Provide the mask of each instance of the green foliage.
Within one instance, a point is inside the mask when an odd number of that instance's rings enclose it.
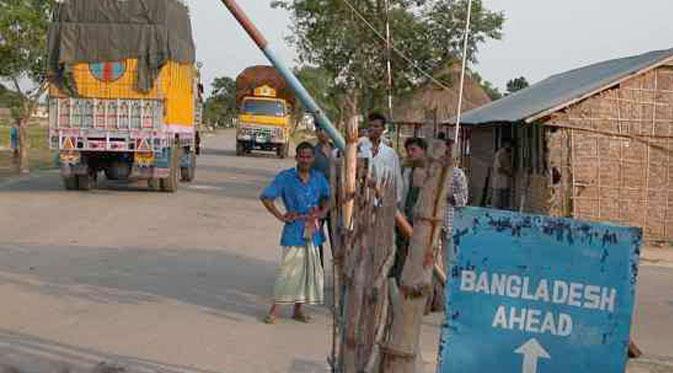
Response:
[[[296,47],[300,63],[319,67],[333,90],[357,95],[363,112],[374,107],[385,107],[386,81],[386,43],[356,15],[344,0],[275,0],[271,6],[285,8],[291,13],[293,34],[289,39]],[[426,79],[418,68],[430,73],[438,72],[461,53],[464,26],[468,0],[390,0],[389,17],[393,44],[401,53],[414,61],[412,65],[393,52],[391,56],[393,68],[394,94],[398,96],[412,90]],[[504,14],[487,11],[480,0],[474,0],[472,32],[469,42],[469,60],[475,62],[479,46],[488,39],[499,39],[504,21]],[[383,0],[348,0],[371,24],[380,35],[385,35],[386,13]]]
[[[443,62],[461,55],[464,41],[464,32],[467,15],[468,0],[445,1],[434,1],[427,13],[427,23],[431,34],[428,38],[436,52],[434,64],[439,65]],[[489,39],[500,40],[502,36],[502,29],[505,19],[503,12],[492,12],[484,8],[482,0],[474,0],[472,6],[470,33],[468,40],[468,62],[477,63],[478,47]]]
[[[511,94],[520,90],[527,88],[529,84],[525,77],[522,76],[508,81],[506,85],[507,93],[507,94]]]
[[[2,84],[0,84],[0,108],[7,108],[16,107],[21,101],[21,96],[17,93],[13,91],[8,89]]]
[[[206,123],[215,124],[222,126],[229,124],[237,114],[236,99],[236,83],[231,77],[220,77],[214,79],[212,85],[213,91],[211,95],[206,101],[204,107],[204,115]]]
[[[46,62],[46,42],[48,25],[52,2],[48,0],[5,0],[0,3],[0,62],[0,77],[11,77],[15,76],[26,77],[34,81],[40,81],[44,79]]]
[[[335,85],[328,72],[324,69],[319,67],[304,66],[295,70],[295,74],[319,105],[327,114],[331,118],[338,118],[340,115],[340,100],[344,93]]]
[[[14,90],[19,96],[19,100],[10,100],[15,116],[25,118],[29,115],[34,102],[42,95],[44,89],[47,53],[46,43],[52,0],[5,0],[0,3],[0,79],[11,82]],[[23,90],[19,84],[27,81],[33,82],[33,86],[28,90]]]

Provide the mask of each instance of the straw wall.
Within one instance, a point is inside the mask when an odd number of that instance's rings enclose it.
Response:
[[[673,165],[670,161],[673,148],[673,67],[661,67],[655,70],[637,76],[623,83],[618,87],[604,92],[573,106],[550,121],[548,125],[564,127],[558,140],[558,149],[562,149],[564,142],[569,145],[570,170],[572,203],[571,212],[576,218],[600,221],[609,221],[643,227],[646,240],[673,240]],[[565,202],[556,197],[553,211],[563,211]],[[549,158],[563,164],[564,155],[554,155]]]
[[[548,214],[555,217],[572,217],[572,174],[570,152],[571,147],[570,138],[570,131],[566,129],[547,127],[546,138],[548,150],[548,181],[549,193]]]

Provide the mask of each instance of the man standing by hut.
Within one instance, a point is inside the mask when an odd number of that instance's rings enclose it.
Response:
[[[296,167],[280,172],[269,186],[265,188],[260,197],[264,207],[276,218],[284,224],[281,240],[282,252],[282,260],[274,288],[273,303],[264,321],[273,324],[278,316],[279,306],[283,304],[294,304],[292,319],[303,322],[308,322],[309,318],[302,310],[302,304],[321,304],[323,300],[324,273],[317,248],[325,241],[318,222],[323,219],[329,208],[329,185],[322,173],[312,169],[315,157],[313,145],[303,142],[296,147]],[[281,212],[274,202],[278,197],[282,199],[286,213]]]
[[[511,202],[511,185],[513,181],[512,150],[511,144],[509,140],[503,139],[502,146],[495,154],[493,168],[493,174],[492,189],[493,193],[492,197],[493,207],[500,209],[509,209]]]
[[[455,209],[466,206],[468,201],[468,186],[466,176],[462,169],[458,167],[454,164],[451,168],[451,175],[449,191],[447,195],[447,203],[445,211],[445,215],[443,228],[444,234],[443,249],[443,254],[446,255],[447,262],[450,263],[454,260],[453,250],[452,231],[455,214]],[[454,143],[453,139],[446,139],[446,155],[450,162],[453,162],[452,154]]]

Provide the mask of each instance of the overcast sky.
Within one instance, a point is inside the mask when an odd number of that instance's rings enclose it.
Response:
[[[538,81],[550,75],[594,62],[646,52],[651,50],[673,48],[673,0],[564,0],[483,0],[486,8],[504,11],[507,18],[503,40],[489,42],[481,48],[476,69],[484,78],[501,87],[511,78],[523,75],[531,82]],[[186,0],[190,5],[197,48],[197,59],[203,63],[204,81],[210,91],[210,83],[214,77],[226,75],[233,77],[247,66],[267,62],[264,57],[220,2],[216,0]],[[284,11],[270,8],[269,0],[238,0],[241,5],[273,45],[274,49],[289,63],[293,62],[295,54],[283,38],[290,34],[288,15]]]

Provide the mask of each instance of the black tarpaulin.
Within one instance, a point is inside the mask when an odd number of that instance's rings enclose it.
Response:
[[[139,91],[145,92],[150,91],[161,69],[169,60],[181,63],[195,63],[195,51],[188,8],[177,0],[65,0],[56,4],[54,10],[54,20],[50,26],[48,43],[49,55],[49,73],[54,83],[62,87],[65,73],[69,64],[80,63],[115,62],[130,58],[138,58],[138,65],[136,87]]]

